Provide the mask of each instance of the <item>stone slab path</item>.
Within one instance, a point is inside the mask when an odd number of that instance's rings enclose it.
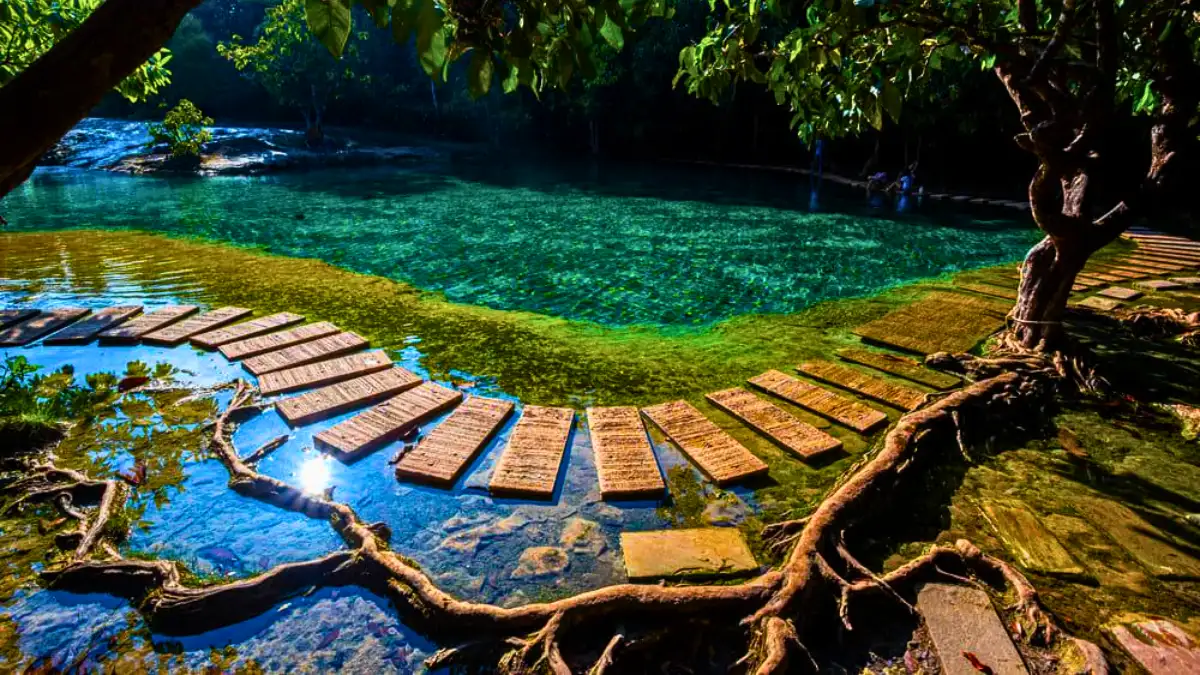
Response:
[[[94,339],[100,332],[111,328],[141,313],[143,307],[137,304],[128,306],[115,306],[104,308],[56,333],[45,339],[44,343],[49,345],[58,344],[85,344]]]
[[[1164,619],[1148,619],[1141,621],[1118,624],[1106,627],[1105,632],[1144,669],[1151,675],[1195,675],[1200,672],[1200,648],[1195,639],[1172,622]]]
[[[396,478],[450,488],[483,449],[513,412],[514,404],[510,401],[475,396],[468,398],[414,447],[406,453],[395,466]]]
[[[1021,567],[1038,573],[1078,579],[1090,578],[1086,571],[1045,527],[1033,512],[1020,502],[985,501],[980,507],[982,512]]]
[[[1099,296],[1121,300],[1132,300],[1139,297],[1143,294],[1138,290],[1115,286],[1100,291],[1096,294]]]
[[[368,341],[355,333],[342,332],[336,334],[246,359],[242,363],[243,368],[252,374],[260,376],[266,373],[292,368],[343,355],[368,347]]]
[[[334,335],[342,331],[330,322],[318,322],[279,332],[230,343],[219,346],[219,350],[228,360],[239,360],[253,357],[289,347]]]
[[[1111,311],[1123,305],[1121,301],[1115,299],[1094,296],[1086,298],[1074,303],[1077,306],[1100,311]]]
[[[65,327],[89,314],[90,310],[85,308],[67,308],[49,309],[20,323],[12,325],[0,331],[0,346],[22,346],[30,343],[41,337]]]
[[[242,319],[249,316],[254,312],[250,309],[237,307],[222,307],[170,325],[142,336],[142,340],[147,343],[174,346],[186,341],[192,336],[215,329]]]
[[[745,575],[757,571],[759,566],[739,530],[735,528],[694,528],[639,532],[622,532],[620,538],[626,571],[631,581],[677,578]]]
[[[1017,291],[985,283],[957,283],[956,287],[989,296],[1009,300],[1015,300],[1018,296]]]
[[[1105,531],[1125,550],[1157,577],[1171,579],[1200,579],[1200,562],[1194,558],[1180,545],[1175,545],[1171,536],[1155,528],[1127,507],[1111,501],[1089,497],[1078,497],[1072,505],[1096,526]]]
[[[853,332],[866,340],[897,349],[924,354],[945,351],[955,353],[968,351],[985,338],[1001,328],[1011,304],[990,298],[947,292],[932,292],[922,299],[895,310],[881,318],[855,328]]]
[[[131,343],[139,341],[144,335],[165,327],[197,312],[199,307],[191,305],[176,305],[163,307],[127,321],[114,328],[102,331],[98,336],[101,342]]]
[[[222,345],[254,337],[292,326],[304,321],[304,316],[288,312],[282,312],[197,335],[190,338],[190,342],[194,345],[209,349],[214,349]]]
[[[824,388],[809,384],[776,370],[771,370],[748,380],[751,385],[800,407],[844,425],[861,433],[866,433],[886,423],[888,418],[885,413],[839,395]]]
[[[433,383],[425,382],[336,425],[317,434],[313,439],[317,447],[328,451],[343,461],[354,461],[367,453],[395,440],[421,423],[446,411],[458,404],[462,399],[461,393]]]
[[[924,620],[939,657],[945,675],[980,675],[980,671],[966,655],[970,654],[994,675],[1027,675],[1028,671],[985,591],[973,587],[938,583],[927,583],[918,591],[917,608]]]
[[[375,403],[422,384],[422,379],[404,368],[394,367],[386,370],[328,386],[280,401],[276,405],[276,409],[288,424],[294,426],[303,425],[363,406]]]
[[[0,311],[0,329],[19,323],[36,316],[41,312],[39,310],[13,309],[4,309]]]
[[[706,400],[767,437],[777,444],[801,458],[807,460],[842,449],[843,445],[841,441],[797,418],[785,410],[742,388],[733,388],[705,395]]]
[[[826,361],[815,361],[802,364],[796,368],[801,373],[816,380],[828,383],[857,393],[866,397],[906,411],[914,410],[924,403],[926,397],[925,392],[869,375],[853,368]]]
[[[701,471],[718,485],[722,486],[768,473],[768,465],[687,402],[681,400],[664,403],[642,409],[642,413],[662,431]]]
[[[572,409],[537,406],[525,406],[519,419],[514,427],[502,452],[489,482],[489,489],[493,494],[548,499],[552,497],[576,413]]]
[[[593,407],[587,409],[588,428],[596,464],[600,492],[603,499],[657,499],[662,497],[665,491],[665,485],[646,431],[638,409],[631,406],[619,407]]]
[[[961,384],[960,378],[950,374],[930,369],[911,359],[888,353],[856,348],[838,350],[837,355],[844,360],[862,365],[939,390],[953,389]]]
[[[1153,291],[1170,290],[1182,288],[1184,285],[1177,282],[1166,280],[1154,279],[1135,282],[1133,285],[1138,288],[1145,290]]]
[[[393,363],[384,350],[375,350],[317,362],[293,368],[266,373],[259,378],[260,392],[264,395],[271,395],[322,386],[388,369]]]

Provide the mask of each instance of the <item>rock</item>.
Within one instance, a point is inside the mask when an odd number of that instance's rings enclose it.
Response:
[[[513,513],[506,517],[490,523],[451,533],[439,544],[439,548],[443,548],[464,553],[474,553],[483,542],[508,535],[524,527],[529,522],[525,517],[517,513]]]
[[[607,547],[607,543],[603,533],[598,523],[581,518],[571,518],[566,524],[560,537],[560,545],[574,553],[587,553],[595,556],[604,552]]]
[[[512,578],[518,578],[544,576],[561,574],[568,567],[569,561],[567,553],[561,548],[546,546],[530,547],[523,550],[519,558],[517,567],[512,574]]]
[[[1200,437],[1200,408],[1183,404],[1173,404],[1168,406],[1172,413],[1178,418],[1181,423],[1183,436],[1189,440],[1194,440]]]
[[[986,593],[973,587],[928,582],[918,592],[917,606],[936,649],[945,675],[978,675],[982,672],[990,672],[994,675],[1027,675],[1028,671]]]
[[[988,501],[981,505],[982,512],[1021,567],[1035,572],[1071,578],[1089,578],[1088,574],[1024,504],[1018,501],[1003,502],[999,501]]]
[[[1107,675],[1110,671],[1107,660],[1104,656],[1103,652],[1095,643],[1072,637],[1065,640],[1061,651],[1063,659],[1057,672],[1067,675]]]
[[[740,532],[732,528],[697,528],[689,529],[621,533],[621,542],[627,575],[631,581],[674,577],[723,576],[743,574],[755,571],[759,567]]]
[[[1178,579],[1200,579],[1200,563],[1187,552],[1169,535],[1156,529],[1125,506],[1112,501],[1090,497],[1077,499],[1074,506],[1094,524],[1107,532],[1125,550],[1158,577]]]
[[[1192,675],[1200,672],[1200,647],[1192,637],[1169,620],[1146,620],[1122,622],[1105,627],[1105,631],[1136,661],[1151,675]]]
[[[1081,518],[1055,514],[1043,519],[1044,526],[1078,558],[1083,562],[1103,587],[1119,588],[1138,595],[1148,596],[1152,591],[1147,575],[1132,561],[1127,562],[1127,556],[1108,538]]]
[[[746,514],[746,507],[736,500],[722,500],[709,502],[705,507],[702,516],[707,523],[714,525],[734,525],[741,522]]]

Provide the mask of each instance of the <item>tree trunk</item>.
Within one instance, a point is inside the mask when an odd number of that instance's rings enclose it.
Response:
[[[80,25],[0,90],[0,132],[5,140],[0,145],[0,198],[30,176],[37,161],[98,104],[104,96],[166,44],[184,16],[203,0],[106,0]]]
[[[1085,263],[1090,253],[1090,249],[1071,239],[1057,239],[1047,236],[1028,253],[1022,266],[1022,275],[1017,300],[1010,316],[1013,333],[1024,347],[1035,349],[1053,348],[1063,338],[1062,319],[1076,276]]]

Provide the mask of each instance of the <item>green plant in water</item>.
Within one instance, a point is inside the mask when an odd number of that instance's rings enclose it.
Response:
[[[148,130],[152,137],[151,146],[166,144],[172,157],[198,156],[203,144],[212,140],[212,134],[206,127],[213,124],[213,119],[204,115],[200,109],[188,99],[182,99],[176,106],[167,112],[162,123],[151,124]]]
[[[118,379],[109,374],[94,374],[87,377],[83,386],[76,383],[73,368],[68,366],[47,375],[38,375],[39,366],[32,364],[23,356],[7,357],[0,367],[0,440],[5,448],[20,451],[29,450],[61,438],[61,425],[73,420],[87,421],[93,417],[98,407],[116,400]]]

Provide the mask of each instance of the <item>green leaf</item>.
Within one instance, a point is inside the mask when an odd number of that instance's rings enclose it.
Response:
[[[600,33],[602,37],[610,46],[616,50],[622,50],[624,43],[624,37],[621,28],[611,17],[606,15],[603,22],[600,27]]]
[[[868,121],[873,128],[877,130],[882,130],[883,126],[883,112],[880,100],[877,98],[869,104],[864,112],[867,115]]]
[[[443,17],[431,0],[423,0],[417,18],[417,36],[416,45],[418,54],[422,67],[429,76],[441,80],[443,68],[446,64],[446,43],[443,28]]]
[[[350,8],[347,0],[306,0],[305,9],[305,17],[310,30],[329,51],[334,56],[340,58],[350,33],[351,27],[351,17]]]
[[[490,89],[493,72],[493,64],[490,51],[475,48],[468,70],[468,90],[473,99],[479,99],[486,95]]]
[[[1158,100],[1153,90],[1150,82],[1147,82],[1144,87],[1142,95],[1140,99],[1134,107],[1134,112],[1137,113],[1152,110],[1158,106]]]
[[[883,85],[880,97],[882,102],[883,107],[894,122],[899,123],[900,119],[902,104],[902,97],[899,88],[894,85],[889,81],[885,81]]]
[[[502,83],[504,93],[510,94],[516,91],[520,84],[520,65],[514,62],[509,64],[508,74],[504,79]]]

